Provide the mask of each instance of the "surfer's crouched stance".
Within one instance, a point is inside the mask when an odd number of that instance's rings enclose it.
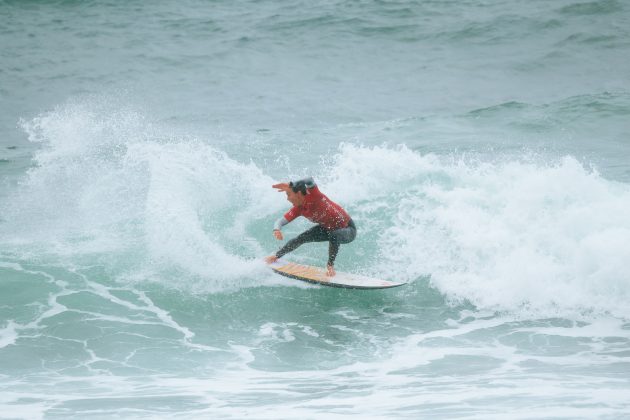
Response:
[[[291,240],[273,255],[266,258],[267,263],[273,262],[307,242],[316,242],[329,241],[329,253],[327,267],[327,276],[335,276],[334,262],[339,250],[339,245],[352,242],[356,236],[356,227],[353,221],[345,210],[322,193],[314,182],[312,177],[294,182],[276,184],[271,186],[281,192],[285,192],[288,200],[293,206],[283,217],[277,220],[274,226],[274,236],[279,240],[284,239],[280,228],[302,215],[317,225],[309,229]]]

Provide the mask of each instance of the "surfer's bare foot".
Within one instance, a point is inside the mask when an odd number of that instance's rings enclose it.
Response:
[[[278,260],[278,257],[275,255],[270,255],[272,256],[265,257],[265,261],[269,264],[274,262]]]
[[[327,271],[326,275],[329,277],[334,277],[336,274],[336,270],[335,272],[334,266],[330,265],[327,266]]]

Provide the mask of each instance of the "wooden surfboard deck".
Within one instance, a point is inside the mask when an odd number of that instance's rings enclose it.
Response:
[[[332,287],[359,289],[383,289],[401,286],[407,283],[377,279],[355,274],[341,272],[337,272],[334,277],[327,277],[325,269],[318,267],[293,263],[279,258],[277,261],[268,265],[274,272],[287,277],[307,282]]]

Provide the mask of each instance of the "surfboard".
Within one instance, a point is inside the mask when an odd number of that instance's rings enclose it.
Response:
[[[318,267],[293,263],[282,259],[279,259],[273,263],[268,264],[271,269],[278,274],[291,278],[311,283],[332,287],[358,289],[382,289],[396,287],[407,284],[403,282],[396,282],[378,279],[350,273],[338,272],[332,277],[327,276],[325,269]]]

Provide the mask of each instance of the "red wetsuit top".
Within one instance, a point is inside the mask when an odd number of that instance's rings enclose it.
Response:
[[[302,205],[292,207],[283,217],[289,222],[302,215],[312,222],[320,225],[327,230],[331,231],[347,227],[350,220],[348,213],[339,205],[331,200],[325,195],[321,193],[318,187],[316,186],[308,189],[308,194],[304,197],[304,201]]]

